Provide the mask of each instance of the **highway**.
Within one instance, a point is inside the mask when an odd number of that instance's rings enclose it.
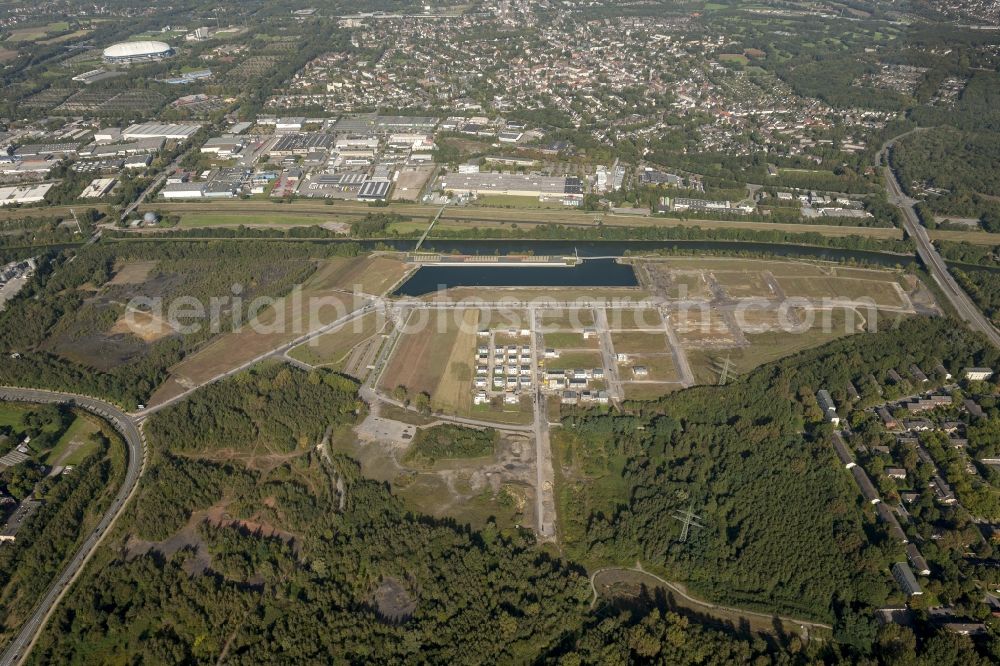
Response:
[[[982,332],[995,347],[1000,347],[1000,334],[950,274],[944,261],[933,245],[914,208],[916,201],[906,196],[903,192],[894,172],[888,165],[887,152],[899,137],[887,142],[880,153],[882,161],[886,164],[884,171],[888,200],[902,210],[904,227],[908,236],[914,239],[920,259],[927,268],[945,296],[951,303],[959,317],[965,321],[975,330]]]
[[[127,446],[127,467],[124,480],[115,498],[97,525],[62,571],[55,579],[17,635],[0,656],[0,666],[13,666],[23,661],[60,600],[82,570],[124,508],[137,486],[144,464],[144,436],[134,420],[115,406],[94,398],[66,393],[32,389],[0,387],[0,400],[39,403],[52,403],[69,405],[88,411],[105,419],[122,434]]]

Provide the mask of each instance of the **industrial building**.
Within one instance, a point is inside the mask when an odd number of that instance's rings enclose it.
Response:
[[[53,185],[52,183],[46,183],[35,185],[0,187],[0,206],[36,203],[43,201],[46,194]]]
[[[296,155],[305,155],[316,150],[329,151],[334,144],[334,138],[331,134],[315,133],[291,134],[280,136],[269,150],[270,155],[276,157],[284,157]]]
[[[231,157],[241,152],[246,142],[246,139],[233,135],[229,134],[216,137],[209,138],[200,150],[201,153],[214,154],[220,157]]]
[[[95,179],[83,190],[79,196],[80,199],[101,198],[109,194],[118,180],[110,178],[99,178]]]
[[[157,41],[135,41],[133,42],[121,42],[108,47],[103,52],[103,59],[107,62],[121,64],[155,61],[171,57],[176,53],[171,46],[163,42]]]
[[[159,138],[181,140],[187,140],[196,134],[200,128],[200,125],[192,124],[143,123],[131,125],[122,132],[122,138],[127,140],[136,139]]]
[[[579,205],[583,198],[583,190],[581,181],[575,177],[548,176],[537,174],[489,173],[448,173],[440,180],[440,188],[461,195],[477,196],[486,195],[497,195],[530,197],[545,201],[560,201],[567,205]]]
[[[203,197],[204,191],[204,183],[168,183],[160,192],[164,199],[182,199],[199,198]]]
[[[390,183],[383,180],[378,181],[374,180],[368,180],[363,183],[357,195],[357,199],[362,200],[385,200],[388,194],[390,187]]]

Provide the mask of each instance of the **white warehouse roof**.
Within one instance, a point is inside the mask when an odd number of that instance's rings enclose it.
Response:
[[[123,131],[121,137],[126,140],[160,138],[185,140],[191,137],[200,129],[200,125],[194,124],[141,123],[130,126]]]
[[[119,58],[149,56],[168,53],[173,49],[168,44],[158,41],[134,41],[130,42],[124,42],[115,44],[106,48],[103,52],[104,58]]]

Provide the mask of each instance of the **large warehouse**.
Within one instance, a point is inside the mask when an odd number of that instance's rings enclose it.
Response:
[[[542,201],[560,201],[566,205],[579,206],[583,198],[583,187],[578,177],[548,176],[537,174],[516,174],[492,173],[447,173],[442,176],[439,186],[443,191],[451,191],[457,194],[474,196],[489,195],[501,195],[537,198]]]
[[[103,57],[106,62],[113,63],[126,63],[154,61],[170,57],[175,53],[172,47],[164,42],[156,41],[135,41],[118,43],[108,47],[103,52]]]

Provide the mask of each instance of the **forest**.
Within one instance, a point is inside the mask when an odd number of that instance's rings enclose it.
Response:
[[[976,304],[995,325],[1000,326],[1000,272],[996,272],[984,270],[963,270],[956,268],[950,268],[951,272],[962,288],[966,291]]]
[[[808,641],[784,634],[767,638],[736,628],[712,627],[670,610],[662,597],[626,609],[604,601],[592,606],[593,594],[583,567],[537,546],[530,530],[501,530],[491,523],[478,533],[456,522],[415,515],[382,484],[364,479],[356,462],[315,447],[329,425],[353,423],[356,397],[337,374],[269,364],[225,380],[150,418],[148,425],[152,452],[138,502],[131,506],[42,635],[28,663],[108,662],[159,663],[314,663],[338,660],[348,663],[695,663],[856,663],[863,653],[885,664],[986,664],[967,637],[934,633],[918,642],[911,630],[893,625],[880,629],[860,614],[844,613],[842,634],[848,642]],[[834,521],[846,538],[862,521],[857,508],[844,500]],[[795,378],[786,367],[769,366],[760,375],[786,378],[787,390],[818,377]],[[633,407],[633,420],[649,423],[667,403]],[[826,465],[816,443],[808,456],[787,454],[808,467]],[[857,584],[838,576],[846,595],[855,594],[873,574],[866,572]],[[857,557],[860,547],[855,539],[833,549]],[[288,425],[266,433],[252,428],[273,419]],[[783,505],[766,524],[787,519],[788,505]],[[831,471],[806,472],[812,480],[825,481]],[[655,431],[664,437],[678,429],[659,423]],[[958,335],[955,348],[975,345]],[[843,345],[832,353],[847,356],[853,351]],[[288,421],[283,412],[303,404]],[[788,576],[786,565],[774,574]],[[802,562],[792,555],[789,567]]]
[[[750,607],[765,607],[835,622],[845,617],[845,610],[883,604],[894,595],[886,564],[897,552],[872,521],[871,511],[836,461],[825,426],[811,396],[820,388],[828,388],[838,399],[849,381],[914,362],[931,368],[935,358],[954,370],[976,363],[996,364],[997,352],[984,341],[942,319],[928,319],[900,320],[898,326],[875,335],[853,336],[763,367],[725,387],[698,387],[649,403],[633,403],[620,415],[577,414],[564,422],[564,430],[574,433],[560,465],[566,470],[583,469],[560,495],[561,528],[572,555],[591,563],[634,563],[636,559],[714,600]],[[673,514],[686,509],[699,515],[704,528],[693,528],[686,544],[677,541],[682,527]]]

